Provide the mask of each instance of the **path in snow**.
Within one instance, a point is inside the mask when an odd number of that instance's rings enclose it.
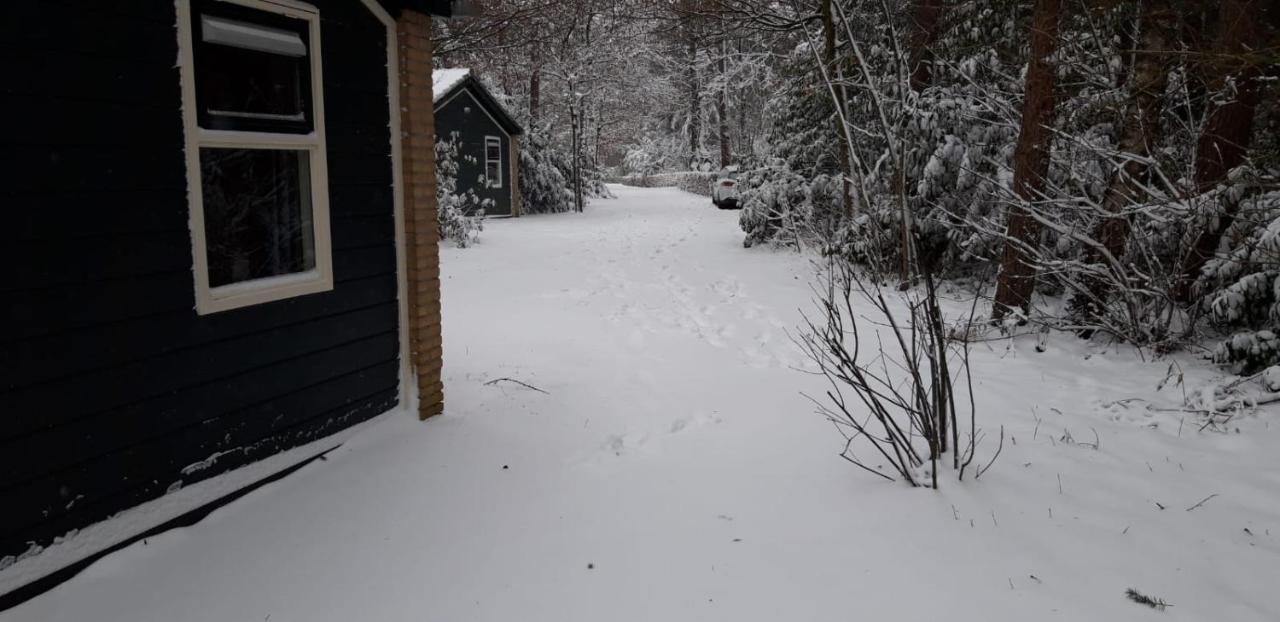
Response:
[[[980,482],[957,485],[947,477],[942,491],[909,490],[868,477],[834,457],[841,445],[799,392],[821,393],[821,383],[791,368],[805,364],[786,336],[809,299],[810,265],[792,252],[742,248],[736,213],[715,210],[706,199],[669,189],[614,188],[620,198],[593,202],[586,213],[490,221],[474,248],[443,250],[446,414],[422,424],[401,413],[377,422],[331,456],[216,513],[204,522],[114,554],[56,591],[0,616],[0,620],[190,621],[263,620],[567,621],[836,620],[1272,620],[1280,618],[1275,586],[1280,572],[1280,435],[1262,415],[1242,421],[1243,434],[1177,432],[1178,416],[1110,402],[1132,396],[1174,406],[1178,389],[1154,390],[1167,364],[1143,364],[1129,353],[1100,356],[1068,337],[1036,355],[1031,343],[990,343],[974,352],[984,426],[992,436],[1002,424],[1009,438],[998,465]],[[1124,600],[1130,586],[1175,604],[1162,615]],[[1185,360],[1190,379],[1209,373]],[[1193,511],[1185,509],[1214,492],[1220,495]],[[500,378],[513,378],[548,392],[536,392]]]

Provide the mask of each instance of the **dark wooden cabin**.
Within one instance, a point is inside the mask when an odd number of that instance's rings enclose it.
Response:
[[[9,120],[3,136],[3,206],[0,364],[0,573],[69,533],[144,502],[300,446],[333,444],[332,434],[415,401],[424,417],[442,409],[436,210],[433,183],[430,15],[448,16],[454,3],[423,0],[15,0],[0,7],[0,43],[6,48],[0,104]]]
[[[520,212],[519,177],[519,137],[523,130],[488,90],[467,68],[436,69],[434,77],[435,114],[438,140],[453,140],[458,146],[458,160],[457,191],[462,192],[470,190],[492,203],[485,208],[485,214],[491,216],[518,216]]]

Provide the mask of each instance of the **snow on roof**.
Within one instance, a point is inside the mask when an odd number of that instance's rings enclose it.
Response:
[[[434,101],[438,102],[443,94],[447,93],[455,86],[470,75],[470,70],[466,68],[444,68],[442,69],[434,69],[432,74],[433,84],[433,91]]]

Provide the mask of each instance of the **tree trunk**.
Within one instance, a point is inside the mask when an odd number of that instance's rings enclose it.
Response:
[[[594,142],[592,156],[592,168],[598,170],[599,168],[601,144],[602,140],[603,126],[602,120],[603,116],[602,104],[598,104],[594,119],[595,124],[594,127]]]
[[[503,92],[508,93],[512,92],[510,80],[511,78],[510,67],[510,63],[502,63],[501,68],[499,73],[500,77],[500,81]],[[500,49],[506,47],[506,29],[499,31],[497,38],[497,42]]]
[[[1030,31],[1031,54],[1026,76],[1021,128],[1014,159],[1014,188],[1018,201],[1009,211],[1005,243],[1002,256],[992,317],[997,320],[1014,310],[1028,311],[1036,275],[1035,258],[1027,251],[1038,247],[1041,227],[1031,214],[1032,204],[1040,198],[1049,168],[1056,100],[1056,68],[1050,60],[1057,47],[1063,0],[1035,0]]]
[[[1260,96],[1261,67],[1256,64],[1247,64],[1230,72],[1218,67],[1219,76],[1235,74],[1236,82],[1235,97],[1215,107],[1206,122],[1198,141],[1195,164],[1195,180],[1197,192],[1205,192],[1225,181],[1229,172],[1244,161]],[[1238,55],[1256,49],[1261,38],[1259,26],[1262,0],[1222,0],[1220,7],[1220,31],[1215,51],[1225,56]],[[1231,202],[1225,206],[1224,212],[1215,223],[1211,222],[1196,238],[1183,262],[1178,279],[1171,294],[1174,299],[1183,302],[1189,301],[1192,285],[1209,259],[1213,257],[1225,233],[1233,223],[1239,208],[1239,202]],[[1213,90],[1221,89],[1226,83],[1219,77]]]
[[[943,4],[943,0],[915,0],[910,41],[910,88],[918,93],[930,84],[931,78],[931,62],[933,58],[932,46],[936,43],[939,34]]]
[[[579,111],[575,104],[571,102],[570,107],[571,133],[571,165],[572,183],[574,198],[574,208],[576,212],[583,212],[583,203],[581,179],[580,152]],[[570,98],[575,98],[573,87],[570,91]]]
[[[700,141],[701,133],[700,112],[701,108],[700,91],[697,68],[697,42],[691,25],[689,29],[687,81],[689,113],[688,132],[688,139],[690,151],[689,159],[691,167],[696,169],[701,151],[701,145]]]
[[[1199,125],[1208,104],[1207,98],[1210,87],[1215,81],[1221,86],[1222,67],[1213,67],[1206,57],[1212,54],[1216,44],[1215,37],[1220,10],[1218,0],[1186,0],[1182,11],[1181,40],[1191,53],[1185,66],[1188,105],[1181,107],[1184,121],[1192,126]]]
[[[719,58],[719,70],[721,70],[721,91],[719,91],[719,99],[716,103],[716,115],[719,119],[719,142],[721,142],[721,170],[726,169],[732,162],[732,155],[730,151],[730,143],[728,143],[728,80],[725,56],[728,54],[727,42],[721,41],[721,58]]]
[[[1145,187],[1149,180],[1152,150],[1161,137],[1161,121],[1163,97],[1167,84],[1172,55],[1171,39],[1177,24],[1177,15],[1170,0],[1149,0],[1143,4],[1138,49],[1134,58],[1132,81],[1118,147],[1122,160],[1112,176],[1102,201],[1102,208],[1106,215],[1094,232],[1094,239],[1102,246],[1090,246],[1086,254],[1086,263],[1110,275],[1087,274],[1084,280],[1085,291],[1077,293],[1076,309],[1088,320],[1098,317],[1113,287],[1127,279],[1128,273],[1122,264],[1131,230],[1131,223],[1123,211],[1126,206],[1143,202],[1147,194]]]
[[[824,39],[824,54],[823,58],[827,61],[828,65],[833,61],[835,54],[835,31],[832,2],[834,0],[822,0],[820,6],[820,16]]]
[[[535,65],[531,72],[529,80],[529,107],[530,125],[536,126],[539,116],[541,74],[540,69]]]
[[[837,62],[836,33],[833,13],[832,0],[822,0],[820,11],[824,40],[824,52],[823,59],[833,80],[840,80],[841,72]],[[851,183],[849,178],[850,164],[849,146],[844,138],[838,140],[839,173],[841,180],[841,214],[849,219],[853,214]],[[835,86],[833,90],[835,94],[835,104],[838,111],[846,111],[846,106],[843,87]],[[845,135],[844,128],[840,126],[842,117],[838,114],[834,118],[837,134],[842,137]]]
[[[746,89],[739,90],[739,99],[736,109],[736,133],[737,147],[736,151],[740,154],[748,153],[752,153],[751,144],[753,143],[747,133],[747,111],[751,93]],[[739,57],[743,57],[744,51],[742,38],[737,38]]]

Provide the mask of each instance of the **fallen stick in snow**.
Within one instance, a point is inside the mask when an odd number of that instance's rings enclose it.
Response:
[[[1214,493],[1192,506],[1186,509],[1188,512],[1193,510],[1205,504],[1205,503],[1218,495],[1217,493]]]
[[[1145,595],[1132,588],[1128,588],[1125,594],[1128,599],[1136,603],[1144,605],[1163,612],[1167,607],[1173,606],[1160,598],[1155,598]]]
[[[499,382],[505,381],[517,384],[532,390],[545,394],[550,395],[550,393],[535,386],[525,383],[521,381],[506,377],[498,378],[484,383],[485,386],[495,385]]]

